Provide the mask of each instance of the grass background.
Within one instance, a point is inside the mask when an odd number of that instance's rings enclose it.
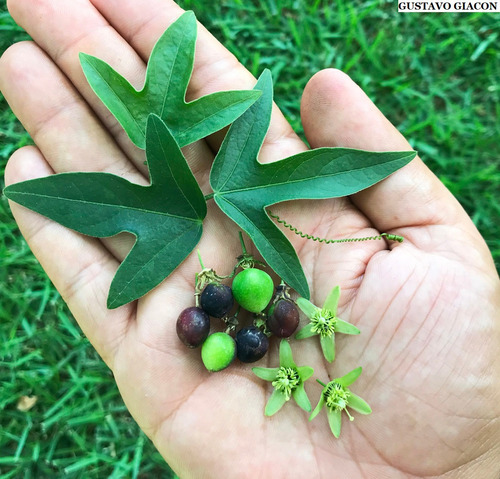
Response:
[[[302,134],[299,113],[300,95],[307,81],[316,71],[328,67],[340,68],[352,76],[420,153],[422,157],[464,206],[487,241],[498,266],[500,262],[500,163],[499,159],[500,105],[500,14],[397,14],[397,3],[391,1],[249,0],[209,2],[198,0],[181,0],[181,6],[193,9],[201,21],[256,75],[264,68],[270,68],[274,76],[276,101],[297,131]],[[5,198],[0,197],[0,478],[143,478],[174,477],[171,471],[128,414],[115,386],[110,372],[93,350],[24,242],[12,218]],[[10,154],[30,140],[0,95],[0,185],[3,189],[3,170]],[[12,43],[28,37],[7,14],[4,0],[0,0],[0,54]],[[17,404],[21,396],[37,396],[37,402],[28,412],[18,411]]]

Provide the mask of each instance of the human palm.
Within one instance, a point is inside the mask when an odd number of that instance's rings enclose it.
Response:
[[[193,254],[155,290],[137,302],[111,311],[106,309],[106,294],[117,266],[130,247],[132,239],[125,234],[102,241],[78,235],[12,203],[12,208],[23,234],[99,353],[112,369],[125,402],[138,422],[180,477],[454,477],[495,478],[498,472],[500,433],[500,371],[498,366],[500,286],[488,249],[467,215],[444,187],[418,159],[379,184],[349,199],[291,202],[273,207],[273,211],[303,230],[322,237],[367,236],[383,230],[405,236],[405,243],[393,245],[382,241],[327,246],[289,235],[303,264],[315,304],[321,305],[332,286],[342,286],[339,316],[361,328],[359,337],[337,335],[337,360],[331,365],[324,361],[317,337],[291,343],[297,365],[313,366],[316,378],[326,382],[362,365],[364,373],[351,389],[369,402],[374,414],[344,425],[340,439],[332,437],[324,411],[312,421],[292,401],[270,419],[262,414],[272,388],[253,374],[247,365],[235,364],[220,373],[207,373],[201,363],[198,350],[187,350],[175,335],[175,320],[182,309],[193,304],[193,278],[200,265]],[[68,4],[62,0],[11,0],[11,13],[37,42],[14,45],[0,60],[0,87],[10,104],[38,145],[15,152],[6,170],[6,184],[62,171],[105,170],[145,184],[144,153],[135,148],[89,89],[78,64],[78,50],[106,59],[139,88],[145,70],[144,63],[156,39],[181,12],[175,4],[161,0],[82,0]],[[375,150],[406,150],[409,146],[355,84],[342,74],[329,69],[313,77],[305,91],[302,104],[303,124],[311,146],[344,146]],[[188,94],[193,98],[216,90],[252,87],[254,80],[206,31],[200,30],[195,69]],[[211,202],[199,248],[207,264],[221,274],[229,273],[240,250],[237,227]],[[276,108],[259,160],[273,161],[306,149]],[[220,134],[183,149],[186,157],[205,194],[209,192],[208,173]],[[277,342],[271,342],[270,352],[257,366],[277,366]],[[305,385],[313,406],[320,396],[321,386],[312,380]]]

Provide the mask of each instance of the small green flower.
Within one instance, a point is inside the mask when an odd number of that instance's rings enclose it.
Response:
[[[362,368],[358,367],[344,376],[333,380],[326,385],[318,380],[318,382],[324,386],[319,402],[309,418],[310,421],[319,413],[324,406],[326,406],[328,419],[330,428],[334,436],[338,439],[341,429],[341,414],[344,410],[349,417],[350,421],[354,420],[347,409],[349,407],[362,414],[370,414],[372,411],[369,405],[363,399],[351,392],[348,388],[359,376],[362,372]]]
[[[338,303],[340,296],[340,286],[335,286],[328,296],[322,308],[317,307],[305,298],[298,298],[296,302],[298,306],[310,320],[310,323],[300,330],[295,336],[296,339],[304,339],[316,335],[320,335],[320,341],[324,356],[331,363],[335,358],[335,333],[339,333],[355,335],[360,334],[360,330],[353,325],[341,319],[336,316]]]
[[[271,416],[281,409],[282,406],[292,397],[300,407],[307,412],[311,412],[311,405],[304,388],[304,382],[311,377],[314,371],[310,366],[297,367],[293,359],[291,348],[287,340],[282,340],[280,344],[279,353],[280,367],[272,368],[267,368],[255,367],[251,370],[260,378],[267,381],[271,381],[274,390],[265,408],[265,416]]]

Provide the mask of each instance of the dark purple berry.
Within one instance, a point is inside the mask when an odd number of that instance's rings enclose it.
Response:
[[[269,341],[267,336],[262,331],[252,325],[251,327],[241,329],[236,336],[237,352],[237,356],[240,361],[247,363],[255,362],[263,357],[267,352],[269,345]]]
[[[297,328],[299,323],[299,312],[294,302],[286,299],[281,299],[272,305],[268,312],[267,327],[276,337],[285,338],[291,336]]]
[[[185,345],[191,348],[195,348],[199,346],[204,342],[208,335],[210,330],[210,320],[208,314],[200,308],[194,307],[189,307],[182,311],[178,318],[176,327],[179,338]]]
[[[205,288],[201,294],[200,299],[201,308],[212,317],[221,318],[227,314],[232,309],[234,302],[232,291],[230,287],[226,285],[214,283],[210,283]]]

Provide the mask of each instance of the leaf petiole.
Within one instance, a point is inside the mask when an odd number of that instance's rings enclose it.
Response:
[[[239,231],[239,237],[242,249],[242,254],[243,256],[247,256],[248,254],[246,248],[241,231]]]

